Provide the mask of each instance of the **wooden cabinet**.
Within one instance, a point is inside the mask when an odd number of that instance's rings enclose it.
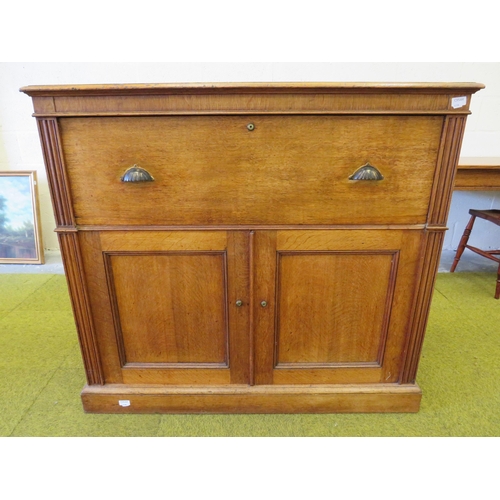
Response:
[[[464,83],[456,84],[273,84],[46,86],[20,89],[33,97],[61,245],[88,382],[81,395],[85,410],[91,412],[324,412],[418,411],[422,393],[415,380],[470,96],[483,85]]]

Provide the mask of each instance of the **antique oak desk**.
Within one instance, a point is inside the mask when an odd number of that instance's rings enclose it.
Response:
[[[274,84],[189,84],[32,86],[20,89],[33,98],[63,257],[88,383],[82,393],[84,410],[91,412],[418,412],[422,393],[415,380],[471,94],[484,87],[474,83],[444,83],[434,84],[278,83]]]

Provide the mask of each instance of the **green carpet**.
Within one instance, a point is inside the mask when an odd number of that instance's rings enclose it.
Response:
[[[91,415],[83,412],[79,395],[85,380],[65,279],[62,275],[0,275],[0,436],[218,436],[309,436],[313,437],[332,436],[500,436],[500,392],[498,383],[500,352],[500,301],[493,299],[495,274],[466,272],[438,276],[417,382],[423,390],[421,410],[416,414],[240,415]]]

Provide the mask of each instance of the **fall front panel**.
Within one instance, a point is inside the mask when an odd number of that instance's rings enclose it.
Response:
[[[443,125],[442,116],[285,116],[245,115],[241,116],[189,116],[60,118],[59,123],[76,223],[80,225],[140,225],[291,224],[421,224],[426,222]],[[367,163],[378,169],[383,179],[372,182],[353,180],[352,175]],[[134,165],[148,172],[148,182],[121,182],[125,172]]]

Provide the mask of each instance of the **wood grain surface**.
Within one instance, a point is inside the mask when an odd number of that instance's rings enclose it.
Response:
[[[66,165],[77,224],[118,225],[280,224],[418,224],[426,221],[443,122],[442,117],[370,117],[266,116],[226,117],[170,117],[61,119],[60,124]],[[367,161],[378,168],[385,178],[381,181],[350,181],[349,177]],[[136,183],[120,182],[121,175],[134,164],[146,169],[154,178],[154,182]],[[249,122],[256,127],[251,132],[247,128]]]

